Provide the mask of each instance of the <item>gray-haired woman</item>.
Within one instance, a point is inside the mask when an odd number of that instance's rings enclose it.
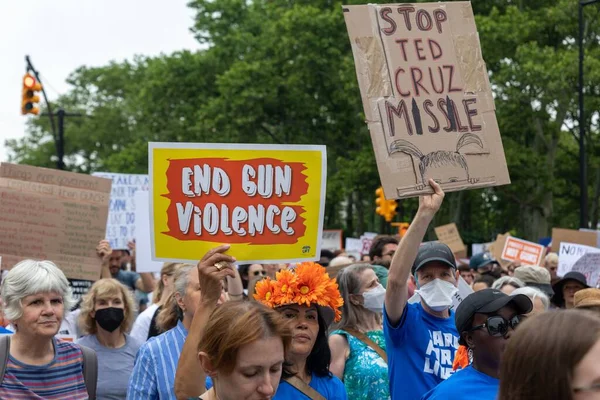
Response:
[[[64,315],[71,307],[73,302],[68,282],[62,271],[53,262],[25,260],[13,267],[2,282],[1,293],[4,304],[4,314],[16,329],[10,340],[8,356],[5,373],[0,383],[0,398],[5,399],[22,398],[65,399],[89,399],[83,372],[84,352],[79,345],[64,341],[55,338]],[[90,392],[95,392],[95,381]]]
[[[379,281],[373,269],[367,264],[357,264],[343,269],[338,273],[337,278],[339,289],[344,301],[341,321],[334,326],[334,330],[329,337],[329,343],[332,357],[330,371],[339,378],[343,380],[349,399],[390,399],[387,359],[384,359],[385,353],[385,343],[382,327],[382,314],[385,295],[385,290]]]

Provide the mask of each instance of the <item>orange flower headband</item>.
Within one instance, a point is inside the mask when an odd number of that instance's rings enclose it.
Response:
[[[335,313],[335,321],[338,322],[341,318],[341,312],[339,309],[343,304],[343,300],[341,296],[335,279],[330,278],[324,267],[314,262],[299,263],[293,270],[283,270],[276,273],[276,280],[272,280],[268,278],[262,280],[256,284],[254,298],[258,301],[271,308],[292,304],[304,305],[309,306],[314,303],[320,306],[331,308]]]

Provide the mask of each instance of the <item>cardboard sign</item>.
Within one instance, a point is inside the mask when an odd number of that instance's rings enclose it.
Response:
[[[322,236],[321,249],[325,249],[333,251],[340,250],[343,248],[343,230],[323,230]]]
[[[507,237],[501,256],[502,259],[508,261],[518,261],[525,265],[541,266],[543,258],[545,255],[545,247],[536,243],[531,242],[513,237]]]
[[[446,225],[435,227],[434,230],[439,241],[449,246],[454,254],[461,253],[465,251],[465,246],[463,242],[457,227],[455,223],[451,223]]]
[[[553,228],[552,231],[552,247],[553,251],[558,252],[561,247],[561,242],[566,242],[574,244],[578,244],[592,247],[596,247],[598,238],[596,232],[584,231],[573,230],[569,229]]]
[[[319,260],[324,212],[326,177],[326,146],[157,143],[149,143],[153,259],[157,261],[197,261],[209,250],[222,243],[231,244],[230,254],[242,263],[275,263]]]
[[[28,166],[1,163],[0,170],[0,253],[3,259],[2,269],[9,269],[23,259],[51,260],[59,266],[69,279],[96,280],[100,278],[101,266],[95,250],[98,244],[105,236],[111,181],[106,179],[68,172]]]
[[[565,242],[561,242],[558,254],[559,256],[559,263],[557,271],[557,275],[560,277],[573,270],[575,265],[584,255],[589,254],[600,253],[600,249],[594,247],[582,245],[574,243]],[[587,267],[587,260],[585,260],[580,266],[580,268],[584,269],[586,273],[591,273],[590,268]],[[596,268],[600,268],[600,264],[596,264]]]
[[[106,231],[106,238],[110,243],[112,249],[128,249],[128,242],[135,238],[135,208],[134,195],[139,190],[149,191],[149,179],[148,175],[122,174],[102,172],[98,172],[91,175],[112,180],[112,186],[109,207],[109,212]]]
[[[600,248],[600,230],[594,230],[590,229],[580,228],[578,231],[595,233],[597,237],[596,247]]]
[[[482,55],[473,13],[469,2],[430,3],[342,6],[353,52],[361,95],[385,196],[389,199],[413,197],[432,191],[428,183],[429,177],[438,181],[446,192],[509,184],[510,180],[495,113],[495,107],[487,72]]]
[[[151,238],[150,217],[149,204],[150,200],[148,191],[139,190],[134,194],[136,228],[135,232],[136,248],[136,272],[140,273],[145,272],[160,272],[164,263],[152,260],[152,245]]]
[[[505,245],[507,239],[511,236],[509,232],[497,235],[496,240],[491,244],[488,251],[492,254],[493,258],[497,260],[504,269],[512,262],[502,259],[502,253],[504,249]]]

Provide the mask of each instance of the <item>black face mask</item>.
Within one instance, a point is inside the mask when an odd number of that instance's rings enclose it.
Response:
[[[110,307],[102,309],[96,311],[95,315],[95,319],[100,326],[102,328],[107,331],[112,332],[120,326],[124,319],[124,310],[121,308]]]

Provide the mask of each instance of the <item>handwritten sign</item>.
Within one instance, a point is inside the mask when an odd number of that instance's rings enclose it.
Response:
[[[598,236],[596,232],[592,231],[581,231],[568,229],[556,228],[552,228],[552,247],[553,251],[558,252],[563,242],[574,244],[578,244],[591,247],[595,247],[598,242]]]
[[[446,225],[435,227],[434,230],[439,241],[447,245],[452,251],[455,255],[460,254],[462,257],[466,257],[466,248],[455,223],[451,223]]]
[[[221,243],[232,244],[230,252],[241,263],[273,263],[317,260],[320,256],[326,180],[326,146],[149,143],[149,159],[151,182],[151,205],[154,261],[178,260],[183,261],[198,260],[210,249]]]
[[[440,183],[446,192],[508,184],[510,181],[495,112],[495,107],[487,72],[482,55],[473,13],[469,2],[443,2],[435,3],[342,6],[352,48],[367,123],[370,131],[379,172],[386,198],[406,198],[432,192],[427,179],[432,178]]]
[[[80,174],[21,165],[2,163],[0,169],[0,249],[3,261],[2,269],[9,269],[23,259],[46,259],[55,262],[63,271],[68,278],[86,280],[99,280],[101,266],[95,252],[98,242],[104,238],[107,218],[111,180]]]
[[[362,245],[361,255],[368,255],[372,244],[373,239],[377,236],[377,233],[369,232],[365,232],[360,238]]]
[[[343,237],[342,230],[323,230],[321,248],[333,251],[340,250],[343,248]]]
[[[594,247],[582,245],[574,243],[565,242],[561,242],[558,254],[559,256],[559,263],[557,271],[557,275],[560,277],[573,270],[575,265],[584,255],[600,253],[600,249]],[[586,272],[591,272],[585,267]],[[580,267],[584,266],[582,263]],[[600,264],[596,265],[600,267]]]
[[[136,272],[140,273],[145,272],[158,272],[162,269],[163,263],[152,260],[152,249],[149,204],[150,200],[148,191],[139,190],[134,194],[136,228],[135,232],[136,248]]]
[[[541,245],[531,242],[513,237],[507,237],[501,256],[502,259],[508,261],[520,261],[521,263],[526,265],[541,266],[542,261],[545,254],[545,247]]]
[[[589,252],[583,255],[580,259],[576,261],[572,268],[572,271],[580,272],[584,275],[589,286],[596,288],[600,288],[600,251],[596,252]]]
[[[139,190],[149,191],[149,179],[148,175],[137,175],[100,172],[91,175],[112,180],[112,187],[110,196],[109,211],[106,232],[106,238],[110,243],[112,249],[128,249],[128,242],[135,238],[135,208],[134,195]]]

